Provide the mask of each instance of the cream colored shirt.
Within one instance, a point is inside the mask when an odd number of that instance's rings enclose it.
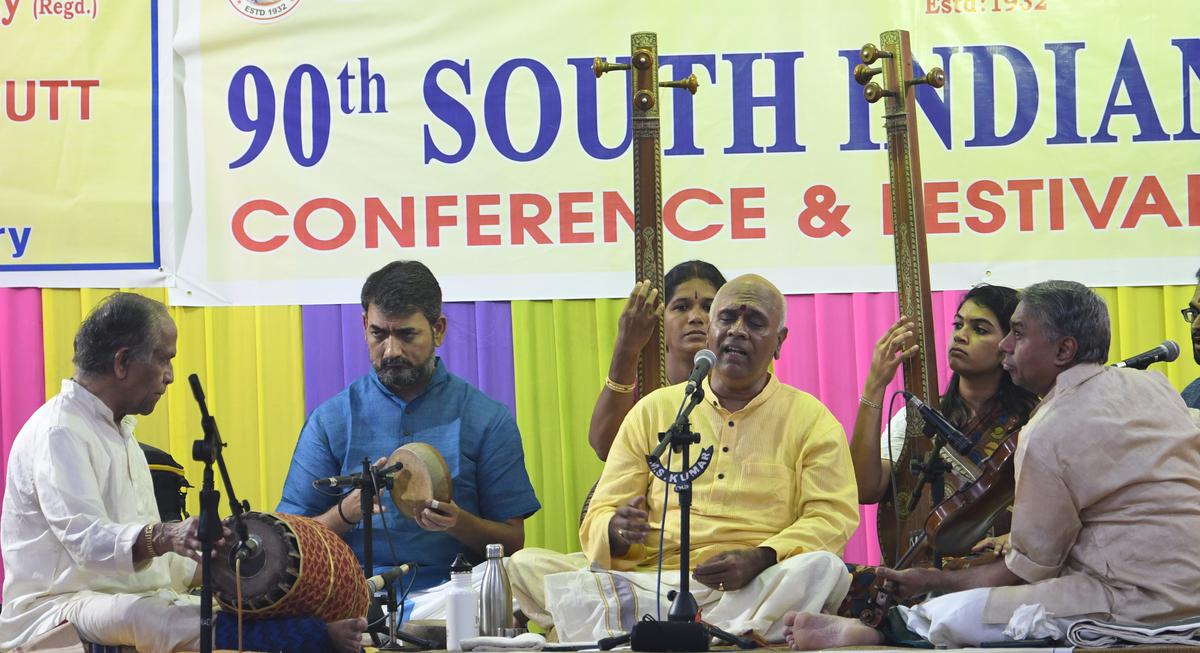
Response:
[[[59,624],[59,610],[78,594],[155,593],[161,590],[185,592],[197,563],[169,552],[135,569],[132,558],[132,546],[146,524],[159,521],[151,477],[144,455],[132,434],[135,419],[127,416],[118,429],[110,409],[98,398],[72,380],[64,380],[61,392],[36,411],[16,436],[9,457],[0,528],[0,547],[4,568],[3,605],[0,615],[0,649],[8,649]]]
[[[1058,617],[1098,613],[1126,621],[1150,623],[1200,615],[1200,431],[1178,393],[1160,373],[1079,364],[1060,374],[1054,386],[1021,433],[1015,460],[1017,481],[1011,535],[1012,548],[1005,561],[1010,570],[1033,585],[993,589],[985,615],[988,623],[1004,623],[1020,603],[1041,603]]]
[[[691,427],[702,436],[700,444],[691,446],[691,465],[704,447],[714,447],[711,465],[694,483],[691,522],[691,562],[693,566],[722,551],[763,546],[775,549],[778,561],[809,551],[828,551],[840,554],[859,522],[857,492],[847,441],[842,426],[815,397],[779,382],[772,376],[762,391],[742,409],[731,413],[720,407],[706,379],[703,386],[707,397],[691,414]],[[655,391],[635,405],[622,424],[608,458],[580,532],[583,549],[593,564],[606,569],[643,571],[657,567],[660,526],[664,509],[664,484],[650,473],[645,457],[658,443],[658,433],[671,425],[684,396],[684,383]],[[651,532],[644,545],[634,545],[620,559],[610,559],[608,525],[617,508],[636,496],[646,496]],[[663,568],[679,569],[680,535],[678,496],[672,488],[667,496]],[[674,455],[670,468],[679,471],[682,457]]]

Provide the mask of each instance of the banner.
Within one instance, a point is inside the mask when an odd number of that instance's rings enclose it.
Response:
[[[789,293],[895,289],[881,107],[868,105],[851,74],[861,45],[890,29],[909,29],[919,67],[946,70],[944,89],[917,88],[930,260],[934,288],[962,288],[985,279],[1016,285],[1058,276],[1096,285],[1191,283],[1200,246],[1200,178],[1193,140],[1200,139],[1200,114],[1191,95],[1200,85],[1200,25],[1190,2],[1092,4],[1076,0],[918,0],[872,2],[648,3],[479,3],[319,2],[312,0],[228,0],[181,5],[174,49],[182,64],[189,205],[179,233],[171,301],[180,305],[354,302],[364,276],[392,259],[417,258],[431,265],[452,300],[621,296],[632,285],[632,193],[628,83],[621,72],[596,79],[591,59],[627,60],[631,32],[657,31],[663,80],[698,75],[700,92],[662,91],[664,221],[667,264],[693,258],[709,259],[728,273],[759,271]]]
[[[157,3],[104,0],[6,0],[0,7],[0,59],[3,63],[0,90],[0,284],[49,286],[164,285],[167,279],[161,254],[160,203],[160,112],[157,77],[160,52]]]

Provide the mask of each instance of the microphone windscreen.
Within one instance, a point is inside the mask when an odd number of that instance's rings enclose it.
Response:
[[[1180,346],[1173,340],[1165,340],[1162,345],[1166,350],[1166,355],[1163,360],[1166,362],[1172,362],[1176,360],[1180,353]]]
[[[711,368],[716,363],[716,355],[710,349],[702,349],[696,353],[694,357],[694,365],[698,366],[703,361],[707,361],[708,366]]]

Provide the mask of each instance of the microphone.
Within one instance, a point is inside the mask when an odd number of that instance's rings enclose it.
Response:
[[[360,483],[363,473],[361,472],[346,475],[327,477],[314,480],[312,484],[314,488],[326,487],[335,488],[343,486],[349,486],[353,487]],[[403,463],[398,461],[396,464],[374,471],[381,476],[387,476],[396,472],[403,468]]]
[[[685,395],[691,395],[706,377],[716,361],[716,356],[710,349],[702,349],[695,354],[694,361],[694,368],[690,376],[687,381]]]
[[[260,538],[256,535],[251,535],[240,541],[236,548],[234,556],[236,560],[245,561],[256,556],[260,550]]]
[[[966,455],[973,446],[969,440],[941,414],[923,402],[909,391],[902,391],[904,396],[919,413],[926,423],[944,437],[953,449],[961,455]]]
[[[368,587],[369,593],[373,595],[387,588],[394,580],[407,573],[412,569],[412,564],[403,564],[391,568],[383,573],[373,576],[366,581]]]
[[[1180,352],[1179,344],[1172,340],[1166,340],[1154,348],[1114,364],[1111,366],[1117,368],[1126,368],[1144,370],[1151,364],[1161,362],[1171,362],[1177,359]]]

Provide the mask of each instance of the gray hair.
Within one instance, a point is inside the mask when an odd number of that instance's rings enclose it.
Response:
[[[94,308],[83,322],[75,336],[73,362],[77,370],[86,374],[103,375],[112,374],[115,355],[121,348],[129,348],[132,361],[148,362],[159,345],[160,331],[158,327],[161,320],[170,318],[166,307],[159,302],[134,293],[116,292],[104,300]]]
[[[1046,337],[1052,340],[1058,340],[1070,336],[1078,342],[1075,363],[1094,363],[1103,364],[1107,360],[1111,337],[1109,314],[1105,303],[1101,297],[1088,287],[1074,281],[1053,280],[1034,284],[1021,291],[1020,298],[1025,313],[1038,320]]]

